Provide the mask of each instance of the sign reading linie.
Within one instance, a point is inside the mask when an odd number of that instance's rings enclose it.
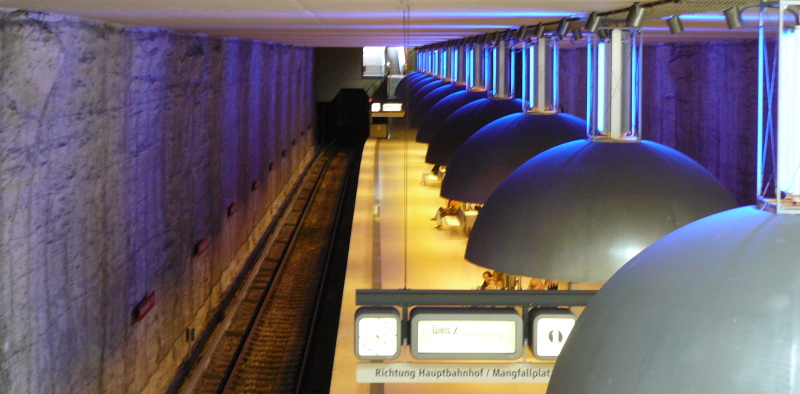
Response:
[[[360,383],[477,383],[481,382],[498,383],[548,383],[552,372],[553,364],[543,363],[385,363],[381,364],[371,363],[358,363],[356,373],[356,380]]]

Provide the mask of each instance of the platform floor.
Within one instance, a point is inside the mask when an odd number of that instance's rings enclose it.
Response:
[[[458,228],[436,229],[432,218],[438,207],[445,205],[445,200],[439,196],[440,184],[420,185],[422,174],[432,166],[424,162],[427,144],[415,143],[414,133],[393,125],[390,139],[369,139],[364,148],[357,193],[348,263],[341,313],[331,387],[331,393],[487,393],[491,392],[516,393],[545,393],[547,385],[534,383],[436,384],[360,384],[356,382],[356,364],[362,361],[355,358],[353,339],[354,332],[355,290],[375,288],[394,289],[476,289],[482,282],[481,273],[487,270],[464,259],[468,234]],[[407,360],[411,356],[404,354],[396,362]]]

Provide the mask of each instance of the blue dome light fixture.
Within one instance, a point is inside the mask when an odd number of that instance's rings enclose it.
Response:
[[[416,60],[414,61],[416,71],[411,72],[398,82],[397,86],[395,88],[395,99],[405,102],[406,95],[410,86],[418,80],[427,76],[422,70],[421,54],[422,48],[417,48],[413,50],[413,55]],[[410,52],[406,55],[411,56],[412,52]]]
[[[415,140],[422,143],[429,143],[432,136],[437,133],[445,119],[461,107],[471,102],[488,97],[484,72],[484,61],[485,41],[492,38],[486,35],[467,38],[466,53],[466,90],[454,93],[444,98],[432,106],[428,113],[424,115],[420,121]]]
[[[406,108],[407,106],[407,102],[419,89],[432,82],[437,81],[436,75],[437,63],[438,60],[436,54],[435,47],[431,46],[426,46],[421,48],[417,55],[418,63],[420,66],[420,70],[424,75],[410,82],[400,98],[406,101]]]
[[[766,49],[765,26],[761,27],[759,49],[759,152],[762,156],[758,162],[758,204],[726,211],[692,223],[666,236],[643,251],[618,271],[593,298],[575,326],[555,366],[548,390],[553,393],[591,392],[614,392],[794,393],[800,390],[800,267],[797,260],[800,255],[800,135],[800,89],[800,25],[797,14],[800,1],[781,0],[762,4],[762,18],[768,8],[777,24],[778,83],[770,76],[775,59],[769,59]],[[768,156],[774,164],[776,173],[764,180],[762,165]],[[769,116],[777,101],[777,123]]]
[[[486,125],[469,138],[456,153],[450,164],[442,185],[441,196],[450,199],[483,204],[498,185],[510,174],[529,159],[550,148],[573,140],[584,139],[587,126],[585,121],[572,115],[560,113],[558,102],[558,36],[554,34],[544,34],[543,24],[534,28],[522,28],[519,38],[523,43],[522,96],[523,112],[505,116]]]
[[[411,73],[401,80],[395,90],[395,95],[396,99],[405,102],[412,87],[421,79],[429,77],[425,70],[424,48],[418,48],[416,51],[416,61],[417,71]]]
[[[405,96],[405,92],[409,85],[409,84],[425,75],[425,74],[419,71],[415,71],[410,73],[400,80],[395,88],[395,97],[399,100],[403,100]]]
[[[422,99],[427,95],[438,88],[450,86],[450,61],[451,45],[448,43],[436,44],[433,55],[436,59],[436,63],[434,71],[434,79],[415,86],[416,88],[413,94],[409,97],[407,105],[408,110],[411,115],[409,119],[411,127],[416,127],[418,122],[414,123],[415,117],[412,115],[417,112],[416,108]]]
[[[522,111],[522,101],[513,99],[513,60],[512,51],[514,44],[514,30],[507,30],[496,35],[496,39],[489,42],[491,56],[485,58],[484,71],[492,77],[486,79],[490,84],[491,97],[474,101],[465,105],[454,112],[444,120],[436,133],[431,137],[426,156],[426,162],[438,165],[449,165],[456,152],[466,140],[481,128],[492,121],[513,113]]]
[[[449,42],[448,55],[448,73],[445,78],[445,82],[450,82],[427,93],[415,103],[413,97],[411,102],[414,106],[409,108],[409,125],[413,128],[418,128],[422,120],[436,103],[440,101],[444,98],[454,93],[461,92],[466,90],[466,44],[464,39]],[[415,96],[419,95],[423,90],[419,90]]]
[[[550,149],[529,160],[505,179],[491,195],[478,216],[467,245],[466,258],[476,264],[509,273],[572,282],[605,283],[613,273],[644,248],[670,232],[693,221],[736,206],[734,199],[710,173],[688,157],[668,147],[640,139],[641,41],[637,28],[600,28],[609,34],[591,34],[588,49],[588,140],[573,141]]]

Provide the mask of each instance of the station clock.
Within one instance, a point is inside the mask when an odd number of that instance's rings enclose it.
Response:
[[[356,356],[361,359],[370,360],[389,360],[397,358],[400,354],[401,340],[401,318],[397,309],[389,307],[362,307],[355,312],[355,336],[354,340]]]

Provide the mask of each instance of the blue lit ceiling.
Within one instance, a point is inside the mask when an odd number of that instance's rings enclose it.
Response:
[[[0,0],[0,7],[48,11],[131,25],[157,26],[186,31],[265,40],[288,44],[321,47],[402,46],[416,46],[543,22],[552,22],[564,17],[584,17],[590,12],[622,9],[631,5],[632,1],[529,0],[247,0]],[[645,22],[645,36],[653,40],[700,40],[755,37],[755,31],[743,29],[729,31],[720,15],[697,15],[684,18],[685,33],[671,37],[665,23],[659,20]],[[702,0],[703,4],[718,3],[720,11],[736,0]],[[404,15],[410,8],[408,29],[404,29]],[[699,3],[701,0],[683,0],[681,4]]]

